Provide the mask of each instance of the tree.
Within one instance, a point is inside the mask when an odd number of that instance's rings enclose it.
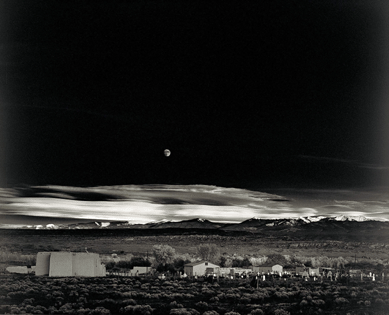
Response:
[[[287,264],[288,262],[286,258],[283,255],[276,253],[272,254],[269,254],[268,257],[267,264],[271,265],[278,264],[283,266]]]
[[[190,263],[190,260],[184,260],[180,258],[174,260],[174,266],[175,270],[182,272],[184,272],[184,268],[185,264]]]
[[[165,265],[168,264],[172,263],[175,257],[176,253],[175,254],[175,249],[168,245],[154,245],[153,248],[153,254],[157,262],[157,263]]]
[[[151,266],[151,262],[147,259],[143,257],[132,257],[131,260],[131,266],[142,266],[149,267]]]
[[[220,267],[224,268],[226,265],[227,258],[225,256],[221,256],[219,262]]]
[[[219,249],[216,244],[200,244],[196,249],[197,251],[197,255],[202,258],[201,259],[209,261],[215,263],[217,263],[219,259],[220,255]]]

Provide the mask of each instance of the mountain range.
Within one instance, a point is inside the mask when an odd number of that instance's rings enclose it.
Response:
[[[333,217],[315,216],[289,218],[279,219],[281,218],[269,219],[253,218],[237,223],[229,223],[213,222],[205,219],[197,218],[179,221],[164,220],[142,224],[134,224],[127,221],[115,221],[107,222],[95,221],[84,223],[61,224],[33,225],[27,225],[20,228],[25,229],[44,229],[48,230],[67,229],[73,230],[76,229],[201,229],[212,230],[235,231],[247,231],[254,232],[273,227],[283,228],[292,227],[297,228],[310,227],[323,228],[337,226],[347,226],[351,224],[365,223],[365,226],[376,225],[380,227],[385,227],[389,229],[389,220],[376,218],[372,219],[361,216],[346,216],[342,215]]]

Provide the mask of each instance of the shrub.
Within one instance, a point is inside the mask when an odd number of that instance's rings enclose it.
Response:
[[[325,301],[320,299],[316,299],[318,300],[312,300],[312,303],[317,306],[321,306],[325,305]]]
[[[380,298],[378,298],[375,300],[375,304],[382,306],[384,305],[384,301]]]
[[[274,311],[274,315],[290,315],[290,312],[287,311],[283,309],[277,309]]]
[[[11,306],[11,308],[10,313],[13,314],[20,314],[21,310],[17,307],[15,306]]]
[[[127,299],[123,301],[122,302],[121,304],[126,306],[130,305],[134,305],[133,306],[137,304],[135,300],[133,299]]]
[[[195,304],[196,308],[200,310],[200,311],[204,311],[208,310],[208,303],[204,302],[205,301],[201,301]]]
[[[240,303],[245,304],[249,304],[251,301],[251,299],[247,297],[241,297],[239,301]]]
[[[115,266],[118,268],[128,269],[132,269],[133,265],[131,261],[124,261],[126,260],[122,261],[123,260],[116,262]]]
[[[254,309],[256,310],[252,310],[249,314],[250,315],[264,315],[264,312],[260,309]]]
[[[172,315],[191,315],[191,313],[184,308],[174,308],[176,309],[171,309],[169,314]]]
[[[149,267],[151,266],[151,262],[149,260],[142,257],[132,257],[130,262],[132,267],[135,266],[142,266]]]
[[[150,315],[153,313],[153,309],[148,305],[138,305],[134,306],[130,305],[120,309],[120,313],[122,314],[129,315]]]
[[[106,270],[111,270],[115,267],[116,263],[114,261],[110,261],[105,264],[106,268]]]
[[[90,315],[111,315],[110,310],[107,309],[103,307],[98,307],[94,309],[90,312]]]
[[[342,305],[345,304],[349,303],[350,302],[346,299],[342,297],[339,297],[335,299],[335,303],[338,304]]]
[[[307,306],[308,304],[307,300],[303,299],[300,303],[300,306],[303,307]]]
[[[63,305],[59,308],[59,311],[62,313],[71,313],[73,311],[73,307],[72,304],[68,303],[67,303]],[[97,313],[95,314],[99,314],[101,313]]]
[[[175,301],[174,301],[170,303],[169,306],[172,310],[173,309],[183,308],[183,305],[178,303]]]
[[[188,309],[184,308],[180,308],[176,309],[172,309],[169,314],[174,315],[200,315],[200,314],[197,310],[189,308]]]

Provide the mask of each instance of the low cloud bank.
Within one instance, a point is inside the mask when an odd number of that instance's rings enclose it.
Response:
[[[365,192],[346,190],[286,190],[273,193],[267,193],[242,189],[200,185],[130,185],[126,186],[110,186],[85,188],[57,186],[38,186],[15,190],[5,190],[0,193],[0,216],[13,218],[12,224],[28,224],[27,217],[46,217],[68,219],[110,221],[121,220],[133,223],[146,223],[165,219],[172,220],[185,220],[199,217],[213,221],[235,223],[254,217],[265,218],[278,218],[321,215],[328,216],[339,216],[337,215],[376,217],[389,219],[389,193]]]

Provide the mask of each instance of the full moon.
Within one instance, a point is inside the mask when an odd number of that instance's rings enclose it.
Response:
[[[167,149],[164,150],[164,155],[167,157],[169,157],[171,153],[171,151]]]

